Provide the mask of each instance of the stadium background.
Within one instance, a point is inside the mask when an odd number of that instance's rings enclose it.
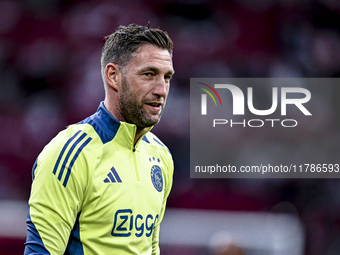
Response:
[[[189,91],[190,77],[338,77],[340,73],[340,2],[335,0],[257,0],[222,1],[192,0],[98,1],[92,0],[0,0],[0,202],[4,205],[9,205],[13,202],[26,202],[29,196],[31,180],[31,169],[38,154],[46,143],[62,129],[68,125],[79,121],[95,112],[104,95],[100,71],[100,56],[104,36],[113,32],[119,24],[126,25],[130,23],[146,24],[166,30],[174,41],[174,63],[176,74],[172,81],[168,104],[161,122],[154,131],[170,149],[175,160],[174,186],[168,202],[168,208],[216,210],[220,212],[252,212],[269,213],[280,204],[287,203],[279,211],[291,213],[290,208],[294,208],[303,226],[304,236],[303,255],[322,255],[340,254],[340,190],[339,179],[232,180],[228,179],[211,180],[189,179]],[[323,118],[313,123],[304,123],[295,137],[281,137],[286,146],[271,143],[270,135],[256,136],[246,128],[244,132],[230,135],[230,148],[240,145],[249,147],[249,156],[281,157],[287,151],[310,155],[323,153],[326,162],[339,156],[340,132],[340,117],[338,97],[340,88],[334,87],[324,93],[322,86],[314,109],[323,112]],[[22,254],[24,237],[12,237],[0,230],[0,254]],[[208,254],[191,247],[165,247],[166,254]],[[16,226],[26,224],[19,221]],[[257,95],[260,102],[262,95]],[[0,215],[3,220],[7,215]]]

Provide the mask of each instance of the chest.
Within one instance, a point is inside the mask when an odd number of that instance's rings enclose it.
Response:
[[[90,177],[84,205],[89,211],[96,212],[105,218],[115,214],[119,210],[127,211],[146,217],[149,215],[157,215],[161,210],[164,196],[165,182],[164,175],[165,167],[160,156],[156,150],[145,148],[134,151],[111,146],[100,152],[97,157],[94,163],[92,175]]]

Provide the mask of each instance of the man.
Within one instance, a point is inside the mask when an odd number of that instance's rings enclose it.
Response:
[[[170,80],[174,72],[172,62],[172,41],[164,31],[132,24],[126,27],[121,25],[115,33],[107,37],[102,53],[101,64],[105,90],[105,100],[100,105],[96,113],[78,124],[70,126],[55,137],[43,150],[35,162],[32,174],[33,178],[27,222],[28,229],[25,254],[159,254],[159,226],[164,213],[166,201],[172,185],[173,163],[170,153],[161,141],[149,131],[160,119],[169,92]]]

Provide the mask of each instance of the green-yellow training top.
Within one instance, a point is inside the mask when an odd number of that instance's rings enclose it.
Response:
[[[170,153],[163,143],[152,133],[148,132],[134,145],[134,139],[136,131],[136,125],[118,121],[109,114],[102,101],[96,113],[79,123],[70,126],[55,137],[43,150],[35,162],[32,173],[33,180],[29,202],[27,225],[27,237],[24,254],[70,254],[74,255],[111,254],[128,255],[137,254],[143,255],[152,254],[159,254],[159,225],[163,217],[167,199],[172,185],[173,167],[173,161]]]

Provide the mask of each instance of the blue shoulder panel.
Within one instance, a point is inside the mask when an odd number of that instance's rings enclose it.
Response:
[[[96,113],[93,115],[80,122],[79,124],[88,124],[92,126],[104,144],[112,140],[115,136],[120,126],[120,122],[113,117],[106,109],[103,102],[101,102],[99,107]]]
[[[37,168],[37,164],[38,158],[37,158],[33,166],[32,171],[32,178],[34,181],[35,177],[35,169]]]
[[[43,242],[34,224],[31,219],[30,214],[30,207],[28,207],[28,214],[26,224],[27,222],[27,237],[25,245],[24,255],[36,255],[34,254],[48,255],[50,254],[43,243]]]
[[[150,142],[145,135],[144,135],[142,139],[144,141],[148,143],[150,143]]]
[[[80,213],[79,213],[76,220],[73,230],[71,232],[67,247],[65,251],[64,255],[84,255],[84,252],[81,240],[80,239],[79,221]]]
[[[160,145],[166,148],[169,153],[170,154],[171,154],[170,150],[159,140],[155,138],[152,139]]]

